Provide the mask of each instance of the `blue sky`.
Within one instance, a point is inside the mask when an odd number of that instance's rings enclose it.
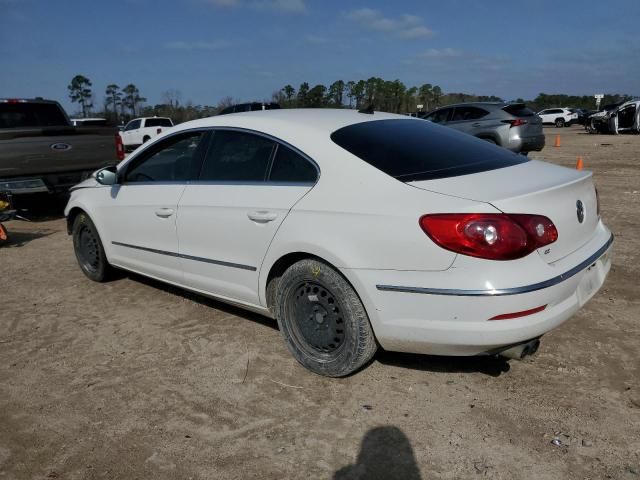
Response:
[[[182,102],[214,105],[226,95],[238,100],[267,100],[273,92],[290,82],[296,89],[303,80],[313,84],[378,76],[390,80],[398,78],[408,85],[439,84],[442,90],[500,96],[506,99],[534,98],[539,92],[585,94],[602,92],[640,95],[640,0],[579,1],[533,0],[409,0],[405,1],[261,0],[0,0],[0,97],[44,97],[58,100],[72,112],[65,87],[77,72],[92,79],[97,105],[102,102],[105,85],[135,83],[151,105],[161,102],[164,90],[179,90]]]

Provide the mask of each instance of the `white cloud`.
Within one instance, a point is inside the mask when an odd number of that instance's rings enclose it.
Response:
[[[219,50],[227,47],[229,43],[222,41],[196,41],[192,42],[182,41],[174,41],[164,44],[165,48],[172,50]]]
[[[204,0],[209,4],[215,7],[222,8],[230,8],[249,7],[261,10],[268,10],[286,13],[303,13],[307,11],[305,0]]]
[[[350,20],[364,28],[391,34],[408,39],[423,38],[432,36],[435,33],[423,23],[422,18],[416,15],[405,14],[395,18],[385,16],[377,10],[366,8],[362,8],[349,11],[345,14],[346,18]]]
[[[440,58],[447,58],[458,57],[462,55],[460,51],[452,48],[448,48],[438,49],[432,48],[418,54],[418,57],[423,58],[433,59]]]

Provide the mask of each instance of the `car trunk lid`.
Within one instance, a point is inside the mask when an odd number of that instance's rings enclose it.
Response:
[[[519,213],[543,215],[551,219],[558,231],[557,241],[538,250],[542,258],[550,264],[572,253],[590,240],[595,233],[599,218],[597,211],[597,200],[591,172],[574,170],[537,161],[530,161],[522,164],[469,175],[422,181],[408,182],[411,186],[435,192],[492,204],[496,208],[505,213]]]

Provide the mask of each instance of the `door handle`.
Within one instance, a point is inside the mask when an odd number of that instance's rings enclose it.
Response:
[[[278,215],[275,213],[267,211],[255,211],[247,214],[248,218],[253,221],[259,223],[267,223],[272,221],[276,219]]]
[[[155,211],[155,215],[161,218],[167,218],[173,215],[174,213],[174,209],[170,208],[160,208]]]

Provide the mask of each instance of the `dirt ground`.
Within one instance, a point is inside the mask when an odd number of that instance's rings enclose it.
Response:
[[[15,479],[419,479],[640,479],[640,292],[636,283],[640,277],[640,136],[589,135],[576,128],[546,129],[548,148],[531,156],[573,167],[579,154],[594,173],[600,194],[603,218],[616,235],[614,266],[602,291],[564,326],[544,336],[538,355],[522,362],[485,358],[444,358],[381,352],[367,369],[346,379],[324,379],[303,369],[290,356],[273,321],[136,276],[126,276],[105,285],[88,281],[77,267],[63,218],[8,222],[13,242],[0,250],[0,478]],[[552,147],[556,133],[561,133],[562,147]],[[557,435],[563,445],[551,444]]]

